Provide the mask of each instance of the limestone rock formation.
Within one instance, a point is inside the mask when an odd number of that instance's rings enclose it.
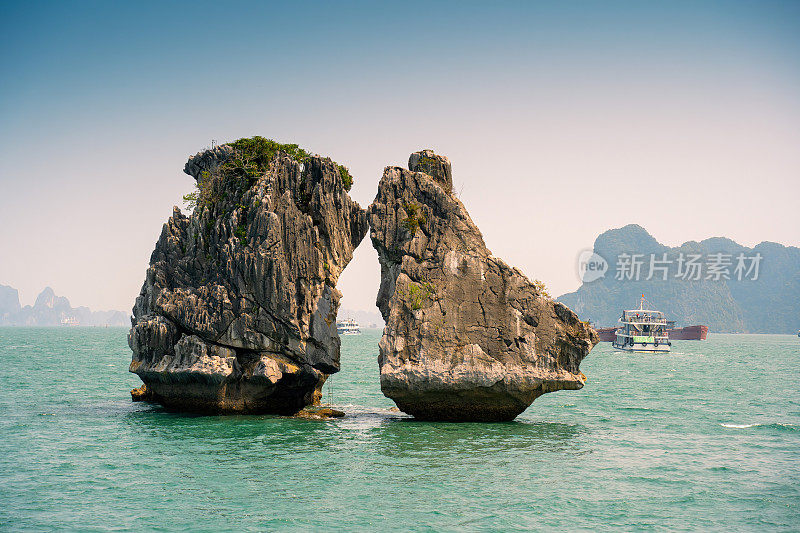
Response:
[[[451,165],[447,159],[427,150],[410,155],[409,170],[387,166],[380,182],[378,193],[368,212],[373,246],[377,250],[381,267],[381,283],[376,302],[387,324],[379,346],[380,388],[403,411],[421,419],[495,421],[514,419],[541,394],[562,389],[580,389],[586,381],[578,366],[597,341],[596,333],[568,308],[548,297],[519,271],[492,256],[462,203],[453,195]]]
[[[144,284],[133,310],[134,316],[128,340],[134,355],[129,369],[145,382],[146,397],[174,409],[219,412],[255,412],[289,414],[314,403],[327,376],[339,370],[340,341],[335,327],[340,294],[336,288],[337,279],[367,231],[366,212],[347,195],[349,172],[327,158],[309,155],[295,145],[283,145],[258,137],[206,150],[189,159],[184,170],[198,181],[198,191],[189,198],[197,204],[191,216],[184,216],[177,208],[165,225],[152,255]]]
[[[20,312],[21,308],[19,300],[19,295],[17,290],[9,286],[1,285],[0,283],[0,325],[5,325],[10,318],[15,316]]]

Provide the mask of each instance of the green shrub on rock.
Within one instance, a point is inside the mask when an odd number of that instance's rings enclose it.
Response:
[[[544,282],[535,278],[532,283],[539,294],[547,298],[552,298],[550,294],[548,293],[547,288]]]
[[[423,216],[419,205],[415,203],[404,204],[404,209],[408,217],[401,223],[409,230],[412,236],[415,234],[420,225],[426,222],[424,215]]]
[[[350,191],[353,183],[353,178],[350,173],[348,168],[342,165],[337,165],[344,187],[346,191]]]
[[[435,294],[435,288],[433,284],[429,282],[424,282],[418,283],[413,281],[410,285],[408,295],[408,302],[412,310],[418,310],[423,308],[427,300]]]
[[[194,191],[183,196],[183,200],[187,208],[192,209],[199,207],[211,207],[221,200],[225,200],[230,190],[237,195],[245,191],[267,172],[276,155],[280,152],[299,162],[305,162],[312,154],[296,144],[284,144],[259,136],[248,138],[242,138],[228,144],[233,150],[231,156],[212,173],[203,171]],[[335,164],[340,176],[345,190],[350,191],[354,179],[346,166]]]

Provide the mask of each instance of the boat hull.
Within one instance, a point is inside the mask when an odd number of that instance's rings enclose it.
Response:
[[[633,344],[628,341],[629,337],[618,336],[612,344],[613,348],[617,350],[641,353],[665,353],[670,351],[671,346],[669,341],[663,338],[656,342],[652,337],[636,338]]]
[[[661,344],[657,346],[653,345],[643,345],[645,346],[637,345],[632,346],[628,345],[621,347],[615,343],[611,345],[617,350],[629,352],[644,353],[666,353],[670,352],[670,345]]]

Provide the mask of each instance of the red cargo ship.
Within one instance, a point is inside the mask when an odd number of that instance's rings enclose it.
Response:
[[[674,328],[668,330],[668,335],[671,340],[706,340],[709,328],[705,325],[695,325],[691,326],[687,326],[682,328]]]
[[[598,334],[599,340],[602,342],[612,342],[615,338],[616,327],[611,327],[609,328],[595,328],[595,330]]]
[[[708,326],[702,325],[694,325],[681,328],[672,328],[667,330],[668,336],[670,340],[706,340],[708,332]],[[609,342],[613,341],[615,338],[616,327],[608,328],[596,328],[600,341]]]

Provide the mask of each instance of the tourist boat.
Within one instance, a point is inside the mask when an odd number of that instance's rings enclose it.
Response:
[[[624,310],[620,319],[621,326],[616,330],[616,335],[612,344],[614,348],[626,351],[656,353],[669,352],[671,345],[667,331],[668,323],[662,312],[644,308],[645,300],[644,295],[642,295],[639,309]]]
[[[357,335],[361,334],[360,326],[354,319],[350,318],[343,321],[337,322],[337,331],[339,335]]]

